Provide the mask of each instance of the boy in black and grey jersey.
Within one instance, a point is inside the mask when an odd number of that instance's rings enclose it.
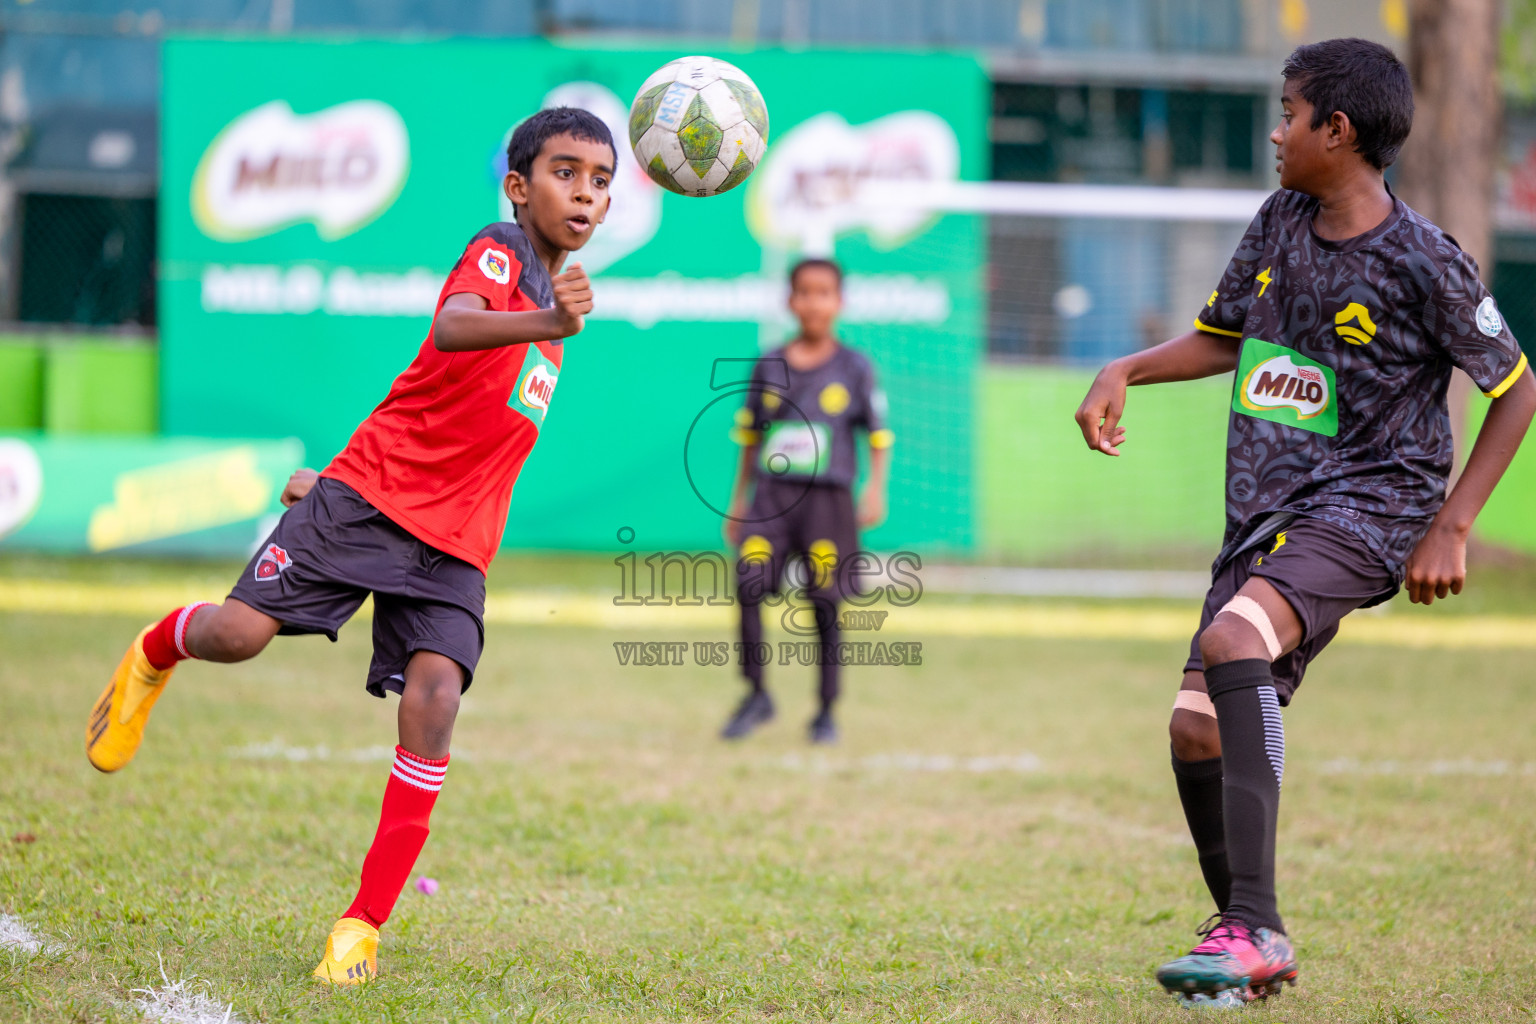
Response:
[[[791,270],[789,305],[801,325],[799,335],[785,346],[764,355],[755,366],[746,405],[738,411],[734,439],[743,447],[726,532],[729,543],[739,546],[737,594],[741,609],[742,670],[751,688],[722,731],[724,739],[740,738],[774,716],[773,703],[764,686],[762,660],[752,656],[763,640],[760,605],[765,597],[778,591],[790,555],[799,555],[807,578],[794,588],[808,597],[819,642],[820,709],[808,728],[812,742],[833,743],[837,735],[831,711],[840,690],[838,604],[857,582],[849,557],[858,550],[858,529],[876,526],[885,518],[887,469],[894,436],[886,426],[885,400],[866,356],[842,345],[832,333],[841,304],[841,268],[827,259],[806,259]],[[852,493],[857,473],[856,430],[866,430],[870,449],[870,473],[856,510]],[[809,631],[810,622],[793,608],[786,610],[786,628]]]
[[[1462,590],[1466,545],[1473,521],[1506,469],[1536,409],[1536,389],[1525,358],[1469,258],[1454,240],[1393,196],[1382,177],[1406,138],[1413,117],[1409,73],[1388,49],[1363,40],[1341,38],[1297,48],[1284,67],[1283,118],[1273,133],[1281,187],[1260,209],[1191,333],[1112,363],[1101,372],[1076,415],[1090,449],[1118,456],[1126,385],[1192,379],[1237,370],[1228,424],[1225,536],[1170,724],[1177,787],[1219,917],[1193,952],[1158,969],[1163,986],[1190,999],[1234,1004],[1271,993],[1297,976],[1296,962],[1277,908],[1274,884],[1275,833],[1285,745],[1280,708],[1290,702],[1308,664],[1331,641],[1348,611],[1386,601],[1406,582],[1411,601],[1426,603]],[[1453,366],[1463,369],[1493,402],[1462,476],[1447,497],[1453,442],[1445,397]]]

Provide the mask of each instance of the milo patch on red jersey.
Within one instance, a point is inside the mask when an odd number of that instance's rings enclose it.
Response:
[[[1232,407],[1238,413],[1333,437],[1339,432],[1334,370],[1291,349],[1255,338],[1247,338],[1243,346]]]
[[[529,345],[514,391],[508,402],[509,407],[526,417],[540,429],[547,413],[558,379],[559,368],[541,353],[537,345]]]

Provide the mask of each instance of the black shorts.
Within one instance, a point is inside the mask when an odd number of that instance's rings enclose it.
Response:
[[[368,692],[383,698],[385,689],[403,693],[405,665],[417,650],[433,651],[455,660],[463,669],[465,690],[469,687],[483,647],[485,576],[477,567],[426,544],[397,525],[345,483],[322,477],[308,495],[285,513],[228,595],[280,621],[279,635],[324,634],[334,641],[340,629],[371,592],[374,597],[373,632],[374,653],[366,684]]]
[[[858,530],[851,490],[844,486],[815,484],[802,480],[758,477],[754,498],[745,521],[740,526],[742,539],[738,563],[738,594],[746,601],[779,591],[790,556],[802,556],[802,575],[790,582],[798,589],[829,595],[836,599],[859,593],[860,572],[848,571],[857,567],[846,559],[859,548]]]
[[[1267,545],[1241,552],[1216,571],[1203,606],[1199,630],[1194,634],[1184,672],[1204,670],[1199,644],[1200,635],[1224,605],[1233,598],[1251,576],[1264,577],[1286,599],[1302,623],[1302,639],[1297,648],[1274,662],[1271,669],[1279,704],[1287,706],[1310,663],[1337,634],[1341,619],[1355,609],[1381,603],[1395,594],[1399,584],[1380,560],[1363,548],[1360,540],[1347,531],[1317,518],[1296,518]]]

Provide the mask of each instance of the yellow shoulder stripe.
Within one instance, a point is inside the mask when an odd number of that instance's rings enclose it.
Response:
[[[1197,317],[1194,321],[1194,326],[1199,330],[1206,332],[1228,336],[1241,338],[1243,333],[1236,331],[1232,331],[1219,328],[1206,324],[1201,321]]]
[[[1486,396],[1491,399],[1500,397],[1515,383],[1528,366],[1528,357],[1523,353],[1514,370],[1500,383],[1493,389],[1487,392]]]

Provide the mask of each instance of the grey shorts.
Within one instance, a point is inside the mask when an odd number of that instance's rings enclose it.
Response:
[[[1273,663],[1272,671],[1279,704],[1288,704],[1310,663],[1337,634],[1341,619],[1355,609],[1381,603],[1396,594],[1398,583],[1382,562],[1364,548],[1360,540],[1347,531],[1320,519],[1301,517],[1293,521],[1269,543],[1237,554],[1216,571],[1202,609],[1200,627],[1192,639],[1184,672],[1204,670],[1199,647],[1200,635],[1223,607],[1253,575],[1271,583],[1297,614],[1304,630],[1299,646]]]
[[[425,649],[449,657],[461,666],[467,690],[483,648],[485,576],[474,566],[426,544],[400,527],[344,483],[323,476],[305,498],[285,512],[228,595],[280,621],[280,635],[323,634],[333,640],[369,594],[373,594],[373,657],[366,683],[369,692],[382,698],[386,689],[403,693],[405,667],[412,654]]]

